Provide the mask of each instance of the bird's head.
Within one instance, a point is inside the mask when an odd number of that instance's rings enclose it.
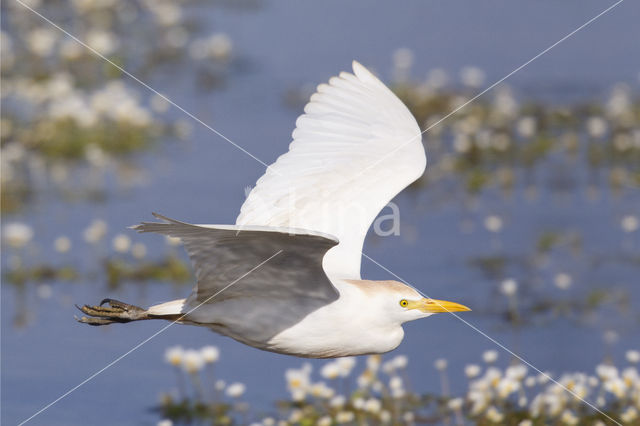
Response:
[[[379,310],[384,311],[386,318],[393,319],[401,324],[405,322],[427,317],[436,313],[447,313],[465,311],[470,311],[471,309],[464,305],[449,301],[426,298],[413,288],[403,283],[396,281],[363,281],[353,282],[371,298],[372,305],[374,303]]]

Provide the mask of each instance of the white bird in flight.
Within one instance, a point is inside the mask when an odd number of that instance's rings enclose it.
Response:
[[[170,301],[145,309],[107,298],[98,306],[83,306],[80,322],[95,325],[151,319],[161,319],[202,326],[256,348],[300,357],[323,358],[382,353],[395,349],[403,339],[403,323],[441,312],[469,311],[467,307],[456,303],[426,298],[413,288],[400,282],[363,280],[360,275],[362,247],[366,233],[378,213],[393,197],[423,174],[426,162],[419,126],[405,105],[378,78],[354,60],[353,73],[343,72],[318,86],[297,122],[288,151],[269,167],[248,196],[234,225],[194,225],[155,215],[162,223],[143,223],[133,228],[140,232],[154,232],[181,239],[194,267],[197,282],[189,298]]]

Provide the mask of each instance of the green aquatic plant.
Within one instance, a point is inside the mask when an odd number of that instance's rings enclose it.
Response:
[[[238,391],[229,392],[230,387],[210,374],[213,362],[218,362],[219,352],[215,349],[215,361],[207,361],[203,355],[207,349],[190,350],[174,347],[167,350],[166,358],[178,374],[180,399],[164,394],[157,410],[164,419],[158,424],[246,424],[251,420],[256,425],[303,425],[366,424],[399,425],[431,423],[444,424],[512,425],[517,426],[599,424],[636,424],[640,417],[640,376],[637,369],[640,352],[632,349],[626,352],[627,366],[620,370],[611,363],[598,364],[592,373],[575,372],[556,374],[534,371],[516,360],[502,368],[497,365],[498,352],[490,349],[482,354],[483,363],[465,365],[464,374],[468,380],[466,392],[452,395],[448,379],[448,363],[446,359],[435,359],[434,366],[441,380],[441,393],[420,394],[410,389],[407,373],[408,358],[401,354],[383,361],[379,354],[364,359],[365,366],[358,370],[356,358],[341,358],[327,362],[319,369],[319,379],[315,378],[310,363],[286,370],[285,377],[289,399],[277,401],[275,414],[267,415],[249,411],[248,404],[238,408]],[[210,398],[203,398],[202,390],[210,387],[214,389]],[[190,390],[185,388],[184,375],[189,377]]]
[[[126,282],[157,281],[169,282],[177,284],[181,284],[190,283],[192,278],[190,266],[187,263],[173,255],[168,255],[162,259],[154,261],[142,261],[138,260],[134,262],[117,257],[108,259],[104,261],[104,270],[109,288],[116,288]]]

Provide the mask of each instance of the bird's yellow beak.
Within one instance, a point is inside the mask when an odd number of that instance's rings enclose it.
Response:
[[[421,300],[413,302],[414,306],[413,307],[409,306],[410,308],[417,309],[425,313],[439,313],[448,312],[471,311],[471,309],[466,306],[453,302],[448,301],[425,298],[421,299]]]

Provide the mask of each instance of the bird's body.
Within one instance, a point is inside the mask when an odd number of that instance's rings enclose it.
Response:
[[[80,309],[89,316],[79,320],[94,325],[158,318],[203,326],[259,349],[304,357],[323,358],[387,352],[397,347],[403,339],[402,323],[436,313],[469,310],[460,304],[424,298],[413,288],[397,281],[367,281],[360,278],[361,250],[366,233],[377,214],[398,192],[422,175],[426,161],[419,128],[409,111],[389,89],[359,63],[353,62],[354,74],[343,73],[320,86],[297,121],[289,151],[268,168],[244,203],[235,225],[193,225],[157,215],[163,222],[144,222],[134,228],[141,232],[153,232],[181,238],[194,266],[198,283],[189,297],[144,309],[108,299],[109,306],[85,306]]]
[[[404,333],[400,322],[390,323],[381,318],[376,305],[384,302],[383,298],[376,297],[379,291],[366,291],[365,286],[382,288],[392,294],[397,287],[396,282],[390,281],[345,280],[335,284],[340,290],[340,298],[310,313],[299,322],[273,336],[263,337],[247,331],[242,327],[235,329],[227,312],[245,312],[253,308],[251,300],[247,304],[244,300],[223,302],[223,306],[209,306],[205,305],[186,316],[185,321],[200,324],[206,324],[216,332],[233,338],[245,344],[265,350],[304,357],[325,358],[386,352],[395,349],[402,340]],[[403,293],[410,297],[420,297],[415,291],[409,290]],[[353,310],[359,306],[359,315],[353,315]],[[335,325],[340,323],[339,330]]]

